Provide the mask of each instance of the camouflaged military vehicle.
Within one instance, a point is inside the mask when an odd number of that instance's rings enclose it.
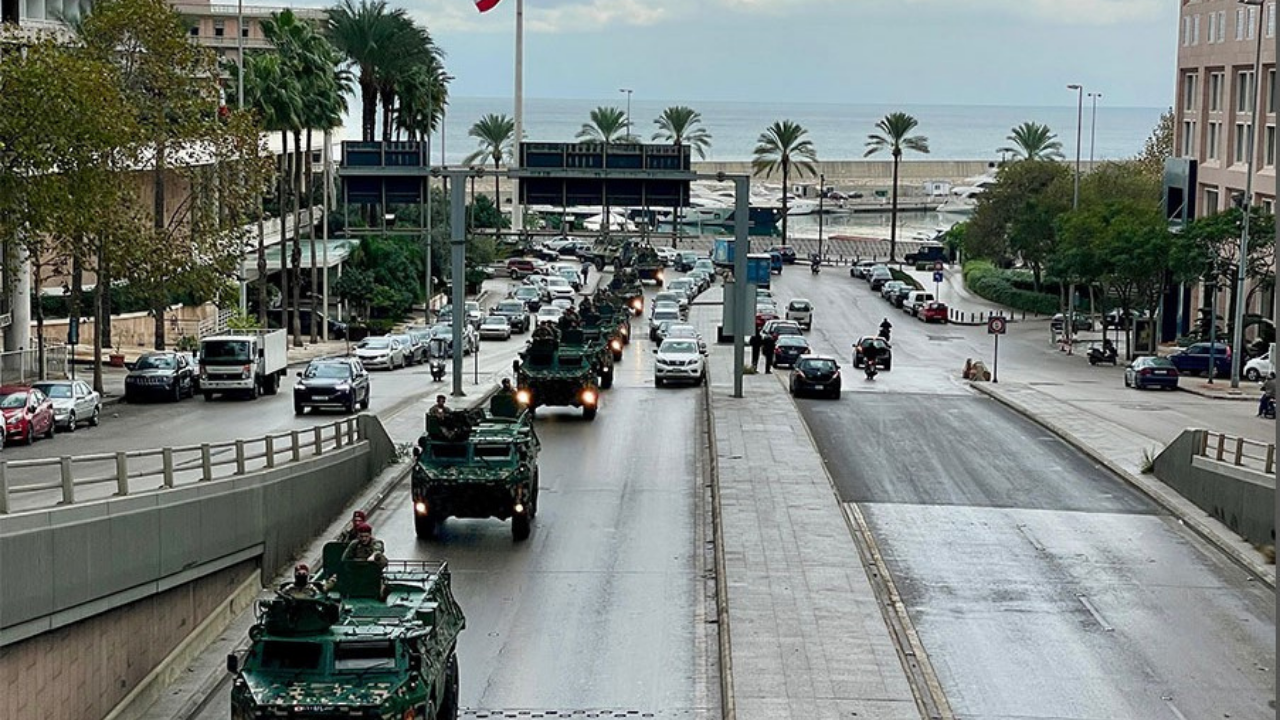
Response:
[[[560,331],[543,334],[541,326],[534,334],[533,338],[513,363],[516,380],[518,401],[533,412],[540,406],[565,406],[582,407],[584,419],[593,420],[598,412],[599,395],[597,360],[590,349],[583,346],[562,344]]]
[[[257,603],[257,621],[248,633],[252,643],[243,658],[228,655],[227,668],[233,675],[230,717],[234,720],[266,718],[324,719],[335,718],[402,718],[454,720],[458,717],[458,665],[455,642],[465,626],[465,617],[452,594],[447,564],[435,561],[390,561],[385,569],[369,561],[340,561],[345,543],[326,544],[323,576],[335,578],[331,590],[309,599],[282,595]]]
[[[627,268],[617,270],[603,292],[618,299],[619,305],[630,309],[634,315],[641,315],[644,311],[643,287],[638,276],[633,268]]]
[[[414,452],[416,458],[412,473],[412,491],[415,531],[418,537],[428,538],[436,534],[440,524],[448,517],[510,519],[513,539],[521,542],[529,537],[538,502],[538,456],[540,444],[533,427],[531,413],[522,410],[512,396],[500,394],[491,398],[489,411],[451,412],[443,418],[428,416],[426,432],[419,440]]]
[[[612,387],[614,378],[614,355],[608,343],[603,339],[597,330],[589,334],[582,327],[578,327],[562,331],[560,343],[561,347],[560,352],[568,354],[580,352],[588,358],[595,371],[598,384],[601,389],[608,389]]]
[[[599,301],[601,296],[598,292],[597,297],[598,301],[583,307],[581,314],[582,320],[582,330],[587,341],[597,340],[606,344],[615,362],[622,360],[624,346],[630,342],[630,326],[631,312],[609,301]]]
[[[660,289],[664,283],[663,263],[653,247],[644,245],[636,248],[633,254],[632,264],[640,281],[653,281]]]

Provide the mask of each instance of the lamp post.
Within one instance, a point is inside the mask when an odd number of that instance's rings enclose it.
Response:
[[[237,0],[237,24],[236,28],[237,36],[237,99],[238,109],[244,111],[244,65],[243,61],[244,55],[243,41],[244,33],[243,0]],[[239,282],[240,286],[239,301],[239,311],[242,316],[247,315],[247,300],[248,286],[244,258],[244,253],[242,253],[240,263]]]
[[[1082,125],[1083,95],[1083,86],[1079,84],[1068,84],[1067,89],[1077,91],[1076,157],[1075,162],[1075,173],[1073,187],[1073,211],[1078,209],[1081,171],[1081,147]],[[1069,286],[1068,306],[1064,321],[1064,334],[1067,339],[1067,353],[1071,355],[1074,330],[1074,298],[1075,288],[1073,282]]]
[[[1233,317],[1231,374],[1230,387],[1239,388],[1243,345],[1243,326],[1245,303],[1246,270],[1249,244],[1250,221],[1253,187],[1255,139],[1258,130],[1261,80],[1261,60],[1264,13],[1263,0],[1236,0],[1240,4],[1257,7],[1258,23],[1256,30],[1256,44],[1253,74],[1251,122],[1246,139],[1246,172],[1245,191],[1241,208],[1243,213],[1237,266],[1235,311]],[[1214,370],[1211,366],[1210,377]]]
[[[628,138],[632,133],[631,106],[631,98],[633,90],[629,88],[621,88],[618,92],[625,93],[627,98],[626,103],[626,125]]]
[[[1091,124],[1090,145],[1089,160],[1091,169],[1093,168],[1094,158],[1095,139],[1096,129],[1096,122],[1097,100],[1103,97],[1102,93],[1087,93],[1092,100]]]

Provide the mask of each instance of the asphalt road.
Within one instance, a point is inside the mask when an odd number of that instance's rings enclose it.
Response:
[[[1271,718],[1275,692],[1275,593],[1247,580],[1246,574],[1138,493],[1035,424],[966,389],[954,379],[965,357],[977,356],[987,341],[984,329],[923,325],[871,294],[864,283],[830,270],[815,278],[806,270],[789,269],[776,283],[779,300],[801,295],[816,302],[813,349],[843,358],[845,395],[841,401],[801,400],[799,406],[836,483],[841,500],[860,505],[957,717],[996,720],[1031,718]],[[855,335],[872,334],[885,315],[894,323],[894,367],[870,382],[849,365],[849,346]],[[1077,372],[1069,359],[1046,356],[1030,341],[1002,343],[1002,368],[1023,366],[1058,375],[1065,385]],[[1160,400],[1172,407],[1210,402],[1169,392]],[[1167,409],[1168,416],[1189,424],[1183,411]],[[1245,403],[1218,403],[1228,414]],[[1123,389],[1106,389],[1113,403]],[[1138,411],[1115,408],[1121,418]]]
[[[695,539],[697,411],[700,391],[692,388],[655,390],[646,332],[638,332],[617,369],[613,388],[603,392],[599,416],[586,422],[574,408],[541,408],[535,425],[541,441],[539,514],[529,541],[513,544],[508,523],[496,520],[447,520],[434,540],[420,541],[414,536],[408,483],[399,486],[372,520],[391,557],[447,559],[453,574],[454,590],[468,621],[459,641],[462,716],[467,717],[616,717],[709,718],[706,676],[706,633],[715,631],[697,615],[703,601],[695,556],[702,546]],[[421,430],[421,416],[416,410],[383,420],[396,442],[410,442]],[[223,685],[198,720],[225,719],[227,686]]]

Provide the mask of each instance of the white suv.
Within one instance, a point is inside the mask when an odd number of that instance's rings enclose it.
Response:
[[[557,276],[551,276],[547,278],[544,288],[544,292],[548,300],[563,298],[572,300],[576,296],[576,292],[572,286],[565,278]]]
[[[812,304],[809,300],[801,298],[795,298],[790,301],[786,309],[785,315],[785,319],[791,321],[795,322],[803,328],[807,330],[811,329],[812,325]]]
[[[663,341],[660,347],[655,350],[655,385],[660,387],[669,382],[688,382],[701,385],[706,381],[706,369],[705,360],[699,348],[697,340],[693,338],[672,338]]]

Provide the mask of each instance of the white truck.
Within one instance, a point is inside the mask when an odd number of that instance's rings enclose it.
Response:
[[[256,399],[260,394],[275,395],[287,368],[287,336],[284,329],[234,331],[201,338],[199,354],[199,387],[205,399],[210,400],[218,393],[246,395],[249,399]]]

